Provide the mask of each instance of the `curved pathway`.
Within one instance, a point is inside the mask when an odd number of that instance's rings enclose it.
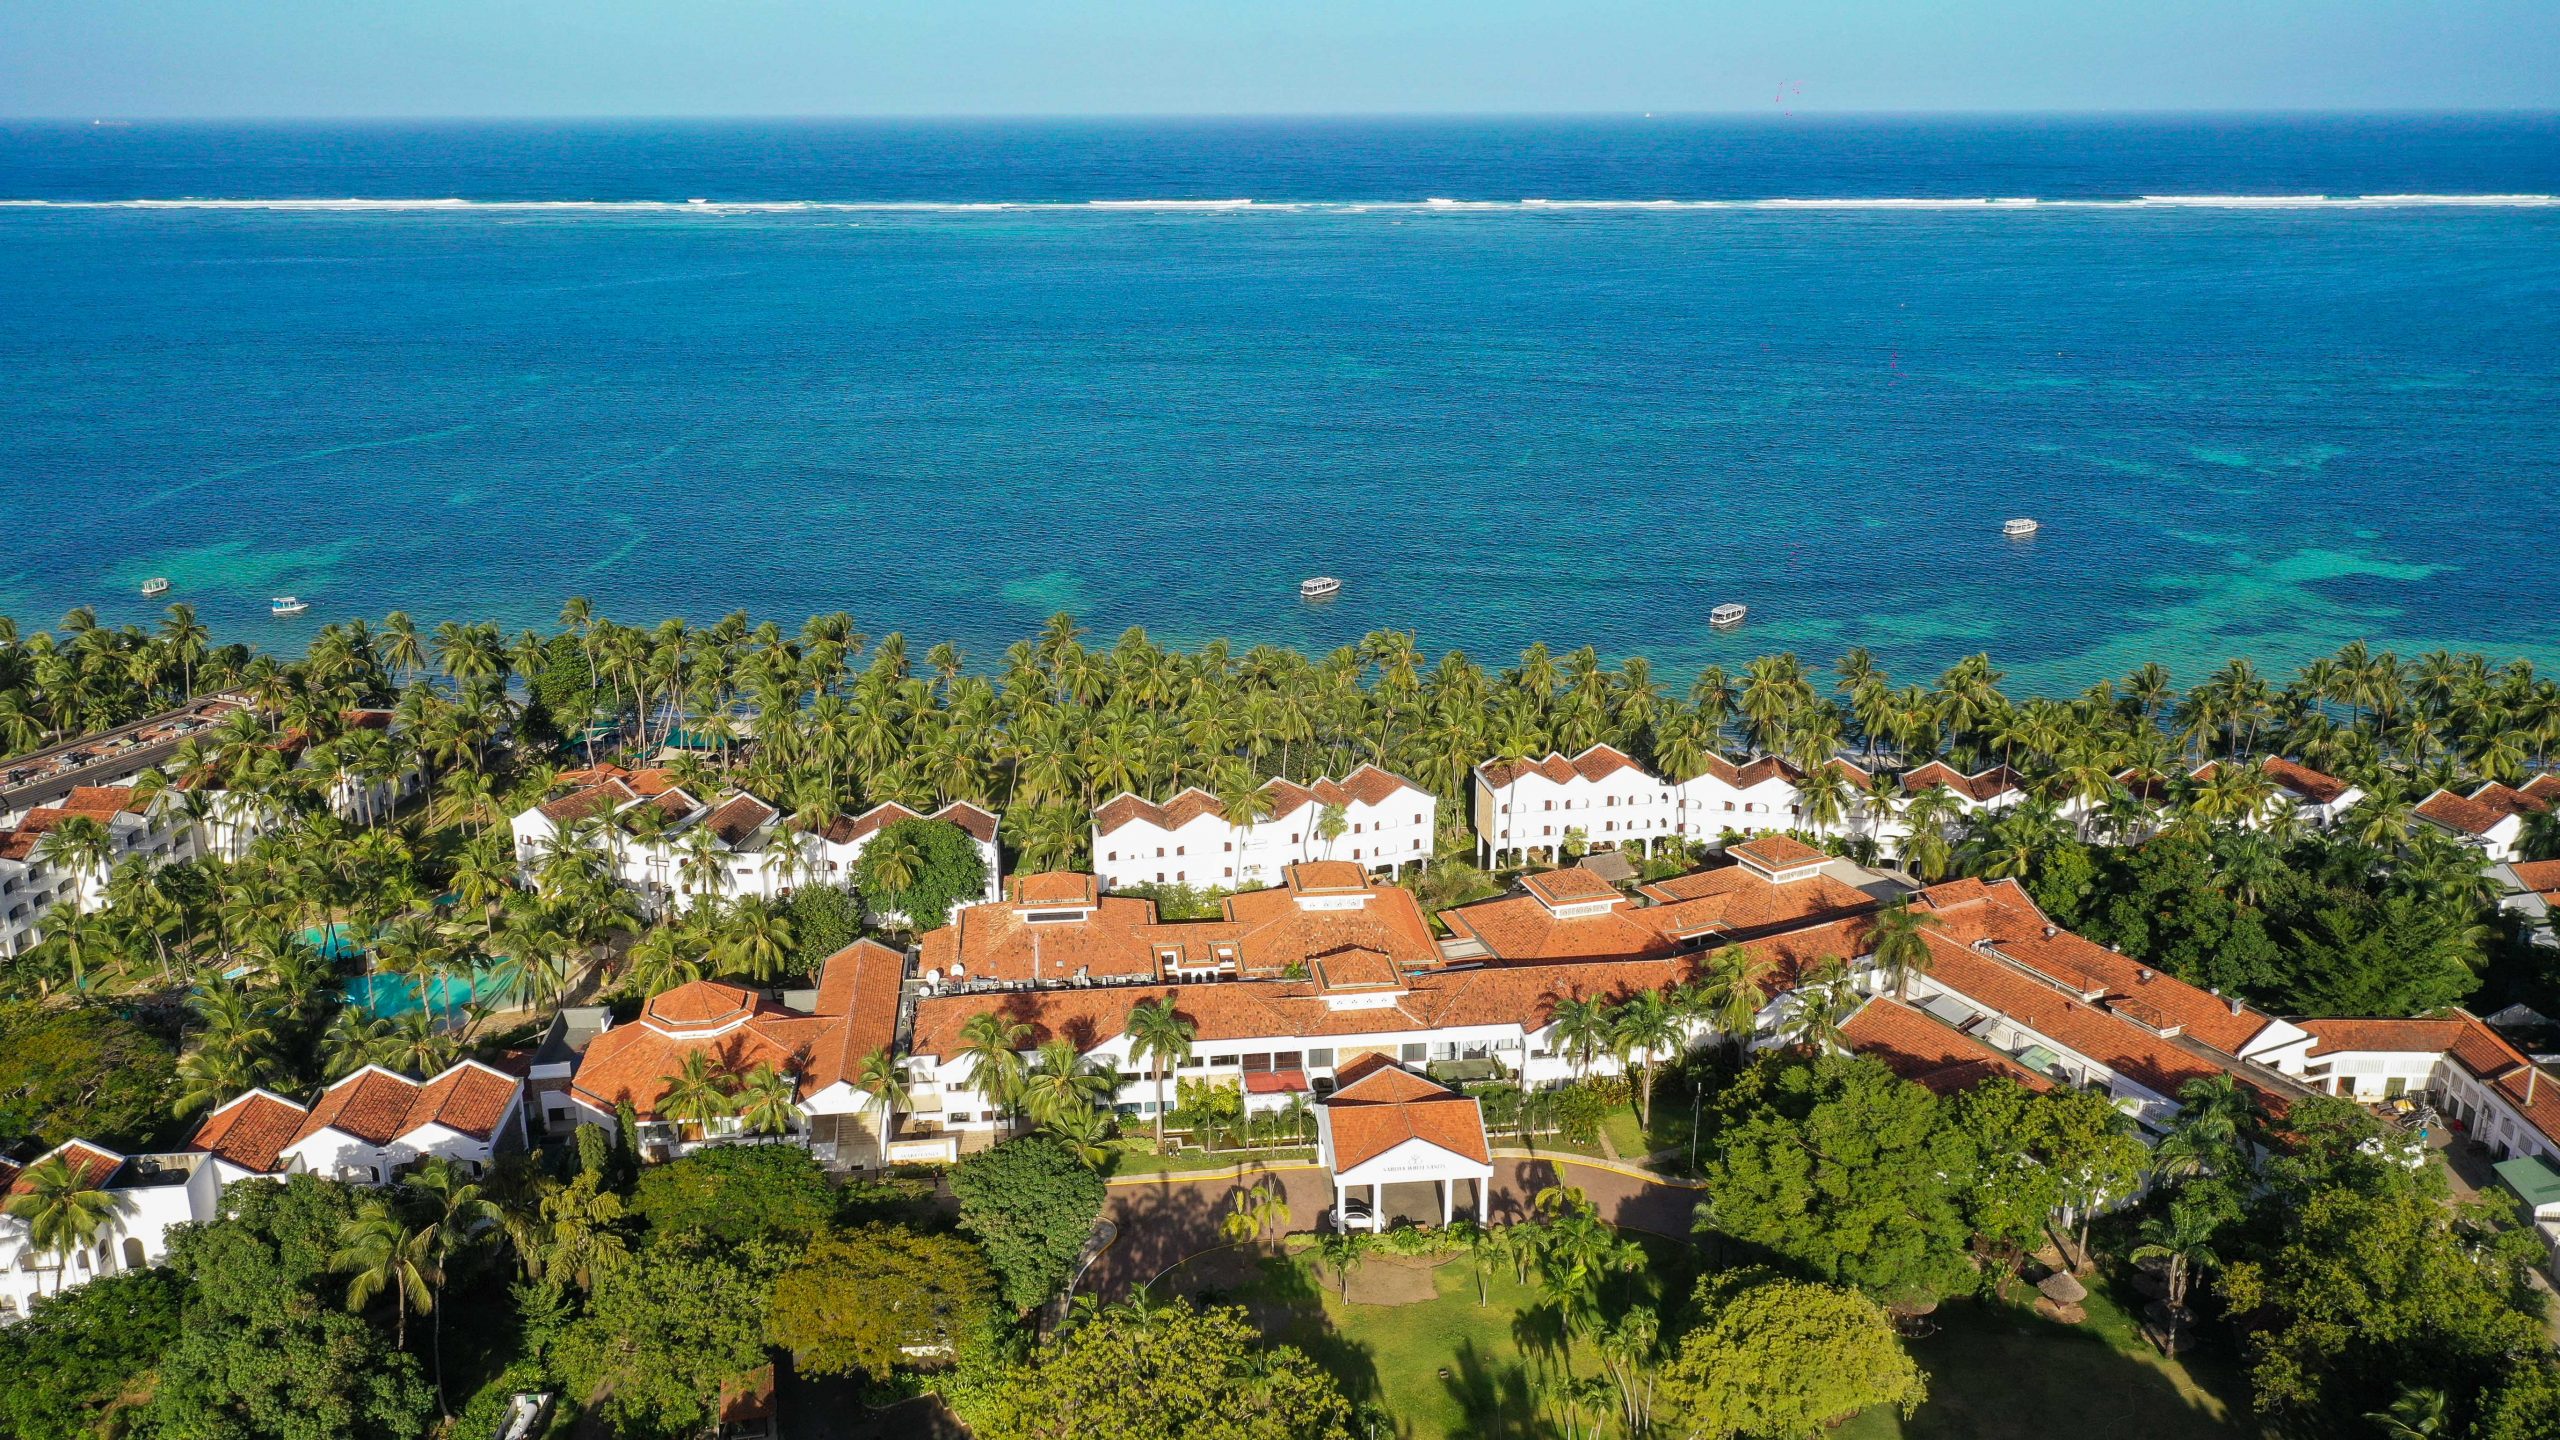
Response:
[[[1287,1196],[1293,1232],[1311,1230],[1335,1200],[1329,1173],[1317,1163],[1294,1162],[1222,1172],[1139,1176],[1110,1180],[1104,1216],[1118,1227],[1117,1238],[1088,1271],[1082,1288],[1115,1299],[1186,1258],[1227,1243],[1219,1228],[1239,1189],[1277,1182]],[[1535,1193],[1562,1182],[1582,1188],[1603,1218],[1618,1226],[1685,1239],[1691,1234],[1692,1216],[1702,1188],[1697,1182],[1649,1174],[1631,1166],[1577,1156],[1496,1149],[1489,1210],[1498,1223],[1526,1218]]]

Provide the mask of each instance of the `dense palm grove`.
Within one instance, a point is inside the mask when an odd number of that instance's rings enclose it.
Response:
[[[1824,670],[1785,654],[1666,682],[1645,662],[1534,647],[1500,670],[1387,631],[1321,658],[1267,646],[1169,651],[1135,630],[1096,646],[1065,615],[993,658],[862,634],[849,616],[626,627],[573,599],[549,633],[402,617],[326,626],[297,661],[218,645],[184,605],[151,630],[103,627],[79,611],[48,632],[0,624],[0,752],[14,755],[221,689],[256,701],[185,744],[169,802],[208,822],[211,792],[244,797],[270,823],[237,857],[115,866],[101,907],[57,910],[39,947],[0,972],[0,1146],[32,1150],[76,1135],[139,1148],[183,1134],[188,1117],[254,1084],[295,1095],[370,1062],[421,1075],[465,1052],[521,1043],[540,1014],[569,996],[627,1001],[701,975],[800,976],[861,930],[860,908],[821,887],[646,919],[589,846],[558,846],[531,890],[518,883],[506,818],[550,794],[563,767],[660,755],[699,788],[744,787],[816,826],[890,799],[921,809],[960,799],[1001,811],[1009,868],[1079,866],[1096,803],[1204,785],[1235,814],[1259,811],[1259,783],[1380,764],[1440,793],[1444,856],[1469,855],[1467,777],[1479,761],[1608,743],[1678,779],[1718,752],[1776,754],[1797,765],[1815,839],[1857,851],[1853,815],[1893,812],[1913,831],[1898,860],[1921,876],[2016,877],[2057,920],[2178,974],[2291,1014],[2414,1014],[2481,997],[2544,999],[2549,963],[2504,920],[2474,852],[2412,816],[2437,786],[2520,778],[2560,749],[2560,683],[2464,654],[2400,658],[2354,645],[2279,679],[2237,660],[2182,690],[2156,665],[2068,698],[2008,696],[1980,655],[1925,683],[1899,682],[1862,650]],[[163,1399],[140,1426],[160,1434],[406,1434],[500,1391],[509,1372],[620,1387],[633,1433],[690,1433],[720,1366],[761,1353],[784,1295],[806,1296],[794,1335],[881,1376],[902,1337],[836,1335],[822,1296],[845,1285],[914,1287],[972,1332],[1026,1295],[1007,1257],[1027,1243],[983,1217],[966,1245],[886,1195],[836,1196],[797,1172],[647,1179],[598,1136],[480,1188],[440,1173],[371,1200],[301,1180],[180,1252],[178,1271],[98,1283],[156,1350]],[[2412,1301],[2391,1318],[2475,1382],[2547,1404],[2550,1376],[2506,1364],[2520,1271],[2475,1230],[2436,1220],[2440,1197],[2357,1160],[2343,1113],[2271,1191],[2237,1184],[2236,1139],[2266,1131],[2267,1117],[2205,1106],[2161,1202],[2119,1248],[2231,1268],[2235,1295],[2303,1314],[2301,1348],[2362,1321],[2285,1289],[2359,1251],[2420,1245],[2431,1285],[2499,1310],[2467,1331]],[[1909,1087],[1799,1057],[1739,1073],[1721,1056],[1669,1081],[1707,1098],[1721,1184],[1739,1208],[1799,1131],[1895,1120],[1911,1137],[1890,1206],[1926,1215],[1931,1286],[1953,1288],[1998,1196],[1947,1191],[1974,1151],[2035,1152],[2034,1128],[1984,1100],[1921,1115]],[[1889,1301],[1911,1276],[1864,1277],[1786,1221],[1783,1200],[1707,1218],[1724,1240]],[[2268,1409],[2319,1422],[2398,1393],[2389,1378],[2328,1390],[2354,1347],[2261,1361]],[[2328,833],[2267,819],[2273,782],[2248,761],[2281,753],[2358,783],[2369,799]],[[1937,790],[1903,794],[1894,773],[1928,759],[2017,769],[2034,799],[1970,822]],[[477,989],[464,1026],[377,1018],[345,996],[352,969],[426,996],[467,977]],[[1567,1017],[1582,1049],[1663,1023],[1658,1000]],[[334,813],[333,783],[427,775],[417,799]],[[1453,857],[1411,881],[1429,907],[1490,891],[1489,879]],[[1690,1000],[1748,1011],[1762,987],[1737,950]],[[1084,1361],[1013,1336],[985,1352],[997,1376]],[[50,859],[103,869],[104,835],[68,822],[43,840]],[[1087,1168],[986,1186],[1083,1207]],[[448,1285],[507,1323],[440,1331]],[[684,1186],[716,1179],[772,1213],[727,1215]],[[1093,1135],[1057,1125],[1032,1141],[1090,1163]],[[247,1381],[262,1347],[315,1367]],[[296,1303],[325,1295],[378,1317],[374,1326]],[[1035,1073],[1091,1088],[1071,1051]],[[704,1106],[754,1101],[688,1075]],[[348,723],[365,706],[397,713],[389,730]],[[2477,1403],[2478,1434],[2523,1436]],[[1040,1237],[1077,1245],[1091,1212]],[[2526,848],[2560,856],[2551,815]],[[1864,786],[1824,762],[1838,755],[1878,776]],[[739,1295],[752,1323],[695,1299]],[[2115,777],[2164,776],[2157,799]],[[194,1425],[172,1395],[225,1417]],[[475,1390],[443,1394],[449,1362]]]

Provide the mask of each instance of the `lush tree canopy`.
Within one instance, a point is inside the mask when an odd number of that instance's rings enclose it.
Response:
[[[109,1431],[120,1407],[131,1402],[138,1377],[149,1376],[178,1335],[182,1288],[175,1273],[155,1268],[102,1277],[39,1302],[27,1317],[0,1329],[0,1433],[21,1440],[78,1440]]]
[[[585,1315],[563,1334],[555,1345],[555,1366],[572,1390],[627,1438],[675,1440],[700,1434],[716,1416],[721,1387],[754,1371],[767,1360],[771,1290],[785,1254],[762,1244],[732,1250],[681,1243],[654,1244],[600,1278]]]
[[[817,976],[825,961],[863,935],[862,903],[852,893],[831,885],[807,885],[796,890],[788,902],[788,913],[793,941],[793,954],[786,970],[796,978]]]
[[[149,1415],[156,1433],[177,1440],[415,1440],[435,1408],[431,1389],[414,1357],[393,1350],[389,1337],[346,1307],[344,1279],[331,1268],[343,1226],[356,1212],[360,1192],[312,1177],[298,1175],[281,1183],[235,1185],[224,1198],[230,1217],[174,1234],[169,1265],[187,1284],[181,1334],[165,1356]]]
[[[821,1240],[788,1267],[776,1282],[772,1312],[773,1342],[790,1350],[802,1372],[833,1374],[860,1372],[882,1379],[902,1361],[902,1347],[919,1347],[954,1355],[995,1319],[998,1285],[982,1249],[959,1236],[926,1234],[888,1225],[862,1225]]]
[[[1810,1275],[1860,1288],[1887,1302],[1934,1297],[1970,1286],[1973,1275],[1963,1256],[1968,1232],[1955,1202],[1967,1161],[1965,1142],[1945,1123],[1930,1092],[1900,1080],[1873,1060],[1826,1055],[1809,1062],[1777,1055],[1760,1061],[1719,1100],[1717,1148],[1708,1170],[1708,1199],[1699,1207],[1699,1229],[1789,1261]]]
[[[1037,1351],[1028,1364],[1008,1376],[965,1416],[979,1440],[1080,1440],[1107,1435],[1115,1440],[1347,1440],[1351,1407],[1335,1381],[1294,1346],[1272,1344],[1239,1308],[1194,1309],[1181,1305],[1161,1310],[1115,1307],[1100,1311]]]
[[[727,1244],[769,1238],[805,1241],[826,1229],[835,1214],[836,1196],[822,1169],[806,1149],[795,1145],[724,1145],[705,1148],[676,1160],[642,1169],[629,1209],[657,1232],[671,1236],[696,1235]]]
[[[853,884],[873,913],[905,916],[911,928],[921,931],[945,924],[953,905],[983,896],[987,880],[985,861],[972,837],[949,821],[920,818],[894,822],[875,833],[853,865]]]
[[[1066,1146],[1047,1135],[1014,1139],[962,1160],[951,1172],[951,1187],[961,1202],[960,1224],[980,1241],[1001,1280],[1004,1301],[1017,1311],[1042,1302],[1063,1285],[1101,1210],[1105,1196],[1104,1182]]]
[[[25,1138],[45,1150],[75,1137],[112,1147],[146,1149],[170,1127],[172,1103],[178,1091],[175,1048],[157,1034],[99,1004],[62,1008],[25,1003],[0,1006],[0,1146]]]
[[[1732,1437],[1810,1437],[1872,1406],[1891,1405],[1909,1416],[1926,1397],[1926,1377],[1901,1344],[1888,1316],[1876,1303],[1853,1291],[1747,1270],[1704,1278],[1697,1288],[1698,1325],[1681,1337],[1660,1382],[1660,1405],[1673,1419],[1675,1433],[1711,1440]]]

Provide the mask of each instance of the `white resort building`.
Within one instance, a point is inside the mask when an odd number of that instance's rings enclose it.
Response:
[[[636,892],[649,912],[689,909],[699,896],[779,898],[805,883],[849,885],[853,865],[875,834],[899,820],[926,818],[950,822],[971,836],[989,875],[987,899],[996,894],[998,816],[958,801],[925,816],[900,805],[883,804],[815,831],[778,807],[742,790],[701,799],[667,769],[630,770],[602,765],[561,775],[565,792],[511,819],[519,873],[527,885],[539,887],[544,857],[574,828],[592,837],[624,886]]]
[[[2416,815],[2437,828],[2479,849],[2488,863],[2508,863],[2522,859],[2521,843],[2528,824],[2560,802],[2560,774],[2543,774],[2519,789],[2495,781],[2481,786],[2466,797],[2449,790],[2436,790],[2416,807]]]
[[[1312,861],[1344,860],[1381,875],[1428,864],[1436,849],[1437,796],[1375,765],[1362,765],[1338,782],[1328,776],[1303,785],[1275,778],[1260,787],[1267,813],[1248,825],[1229,815],[1217,795],[1196,787],[1185,789],[1159,805],[1125,792],[1094,811],[1091,852],[1095,874],[1109,890],[1149,885],[1186,885],[1204,889],[1229,889],[1276,882],[1286,867]]]
[[[1479,863],[1492,867],[1524,862],[1534,856],[1554,860],[1575,842],[1592,849],[1632,849],[1649,853],[1654,842],[1683,834],[1680,791],[1615,748],[1596,744],[1570,759],[1553,752],[1540,760],[1502,759],[1484,762],[1473,771],[1473,820],[1479,839]]]
[[[0,1324],[24,1315],[35,1298],[105,1275],[161,1263],[166,1257],[171,1227],[215,1219],[222,1193],[234,1183],[307,1174],[368,1186],[388,1183],[431,1157],[444,1157],[477,1175],[500,1154],[525,1147],[521,1083],[489,1066],[466,1060],[421,1083],[373,1066],[330,1085],[307,1108],[264,1090],[252,1090],[211,1111],[178,1152],[127,1156],[76,1138],[20,1166],[0,1159],[0,1194],[25,1194],[38,1167],[59,1158],[86,1184],[106,1190],[112,1209],[95,1241],[67,1255],[36,1249],[24,1221],[0,1214]]]

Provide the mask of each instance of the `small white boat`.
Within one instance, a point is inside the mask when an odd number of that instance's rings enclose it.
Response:
[[[305,613],[309,607],[308,603],[293,596],[280,596],[271,598],[271,615],[279,618],[299,615]]]
[[[1708,617],[1711,625],[1718,628],[1731,628],[1742,623],[1748,615],[1748,607],[1740,603],[1728,602],[1714,606]]]
[[[2031,518],[2020,517],[2007,520],[2002,527],[2003,534],[2012,537],[2021,537],[2035,534],[2040,528],[2039,522]]]
[[[1328,576],[1319,576],[1302,580],[1299,593],[1303,599],[1324,599],[1337,595],[1343,589],[1343,582],[1337,578]]]
[[[168,593],[173,583],[165,577],[155,577],[146,581],[141,588],[141,594],[146,598],[154,598]]]

